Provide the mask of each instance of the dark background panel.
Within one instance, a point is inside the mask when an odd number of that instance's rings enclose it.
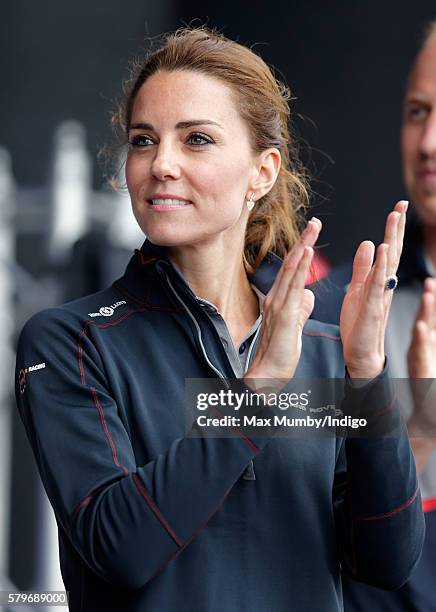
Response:
[[[124,4],[114,1],[61,3],[51,0],[37,4],[20,0],[4,5],[0,25],[2,90],[0,143],[11,152],[15,177],[21,185],[41,185],[47,181],[54,126],[65,118],[76,118],[85,123],[90,151],[95,158],[99,148],[111,139],[109,113],[119,93],[127,62],[142,46],[144,38],[181,25],[195,19],[221,29],[228,35],[251,45],[284,76],[297,98],[298,130],[311,149],[302,151],[314,175],[315,211],[325,222],[323,241],[329,245],[325,251],[334,263],[350,257],[358,240],[365,238],[382,239],[383,215],[396,199],[404,196],[400,170],[399,131],[402,98],[406,73],[418,45],[424,24],[436,15],[434,1],[426,0],[417,3],[368,1],[348,2],[250,2],[225,0],[207,5],[197,0],[158,3],[132,0]],[[95,161],[94,186],[98,188],[103,182],[102,171]]]
[[[324,226],[321,242],[328,245],[324,251],[334,264],[350,258],[360,240],[368,238],[382,241],[384,216],[396,200],[406,196],[402,181],[399,142],[401,107],[407,73],[420,42],[425,24],[436,17],[435,2],[425,0],[416,3],[375,1],[341,2],[260,2],[240,3],[224,0],[206,8],[197,0],[186,0],[183,5],[186,20],[198,17],[223,30],[225,34],[250,44],[269,62],[278,67],[297,99],[296,111],[302,116],[296,121],[300,135],[312,150],[303,145],[303,158],[308,162],[313,176],[314,206],[313,212],[323,220]]]
[[[2,80],[0,143],[11,152],[15,177],[20,184],[33,185],[47,181],[50,154],[54,127],[65,119],[78,119],[85,124],[91,153],[95,158],[99,149],[111,136],[109,125],[109,114],[121,90],[121,81],[126,75],[127,62],[142,49],[146,37],[152,37],[175,26],[178,12],[177,3],[164,0],[157,2],[135,0],[123,3],[112,0],[91,2],[84,0],[61,2],[54,0],[33,3],[26,0],[19,0],[3,5],[0,23],[0,64]],[[100,185],[103,177],[96,166],[95,185]]]

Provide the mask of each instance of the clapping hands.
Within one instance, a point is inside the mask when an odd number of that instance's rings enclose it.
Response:
[[[386,289],[386,278],[396,274],[402,250],[407,202],[399,201],[387,218],[383,243],[378,246],[374,262],[375,248],[373,242],[363,241],[357,249],[353,264],[353,276],[342,307],[340,323],[340,332],[343,344],[344,358],[349,373],[352,378],[372,379],[382,371],[385,362],[384,339],[388,315],[393,293]],[[260,339],[256,355],[244,378],[281,379],[289,380],[294,374],[300,358],[302,342],[301,337],[303,327],[313,310],[314,294],[304,286],[313,256],[313,248],[322,226],[318,219],[312,217],[299,240],[284,259],[282,266],[264,302],[264,312]]]

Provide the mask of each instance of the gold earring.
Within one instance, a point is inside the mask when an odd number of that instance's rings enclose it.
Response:
[[[248,209],[250,212],[253,208],[255,204],[254,199],[253,201],[254,195],[252,192],[249,198],[246,203]]]

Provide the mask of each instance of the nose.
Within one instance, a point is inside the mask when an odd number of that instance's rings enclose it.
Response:
[[[176,180],[180,178],[181,172],[180,161],[174,146],[169,143],[165,143],[161,141],[156,148],[155,156],[152,161],[151,169],[151,173],[153,177],[160,181],[171,180]]]
[[[436,157],[436,107],[428,116],[427,120],[423,128],[421,141],[420,142],[420,150],[421,154],[425,157]]]

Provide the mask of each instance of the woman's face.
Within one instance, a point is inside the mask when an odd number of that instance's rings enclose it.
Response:
[[[157,72],[143,84],[134,100],[129,135],[130,146],[126,166],[126,178],[135,216],[144,234],[155,244],[178,247],[223,238],[233,247],[236,238],[243,238],[247,217],[245,202],[257,172],[254,155],[251,149],[248,128],[238,113],[229,88],[218,79],[190,71]]]

